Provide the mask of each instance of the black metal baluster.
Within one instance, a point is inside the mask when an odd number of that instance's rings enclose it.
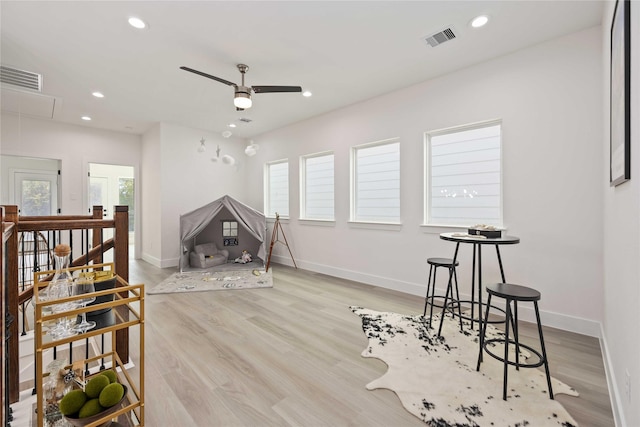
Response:
[[[89,338],[86,338],[85,343],[85,360],[89,359]],[[88,363],[85,363],[85,376],[88,376],[90,373]]]
[[[25,291],[25,284],[26,280],[25,273],[25,261],[24,244],[25,246],[24,237],[25,233],[21,234],[20,242],[21,248],[19,248],[19,252],[21,255],[22,259],[20,271],[21,279],[20,281],[21,285],[21,291]],[[21,306],[22,306],[22,329],[21,336],[26,335],[26,312],[25,308],[26,306],[24,302]]]
[[[105,337],[104,334],[101,334],[101,354],[104,354],[105,341]],[[106,369],[105,365],[105,361],[104,356],[101,360],[100,370],[102,370]]]

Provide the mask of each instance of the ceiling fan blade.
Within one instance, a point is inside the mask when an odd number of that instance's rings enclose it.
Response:
[[[302,92],[302,88],[299,86],[252,86],[253,91],[256,93],[268,93],[289,92]]]
[[[183,66],[180,69],[193,73],[197,74],[201,76],[209,78],[230,86],[236,87],[237,89],[237,84],[231,82],[215,76],[187,67]]]

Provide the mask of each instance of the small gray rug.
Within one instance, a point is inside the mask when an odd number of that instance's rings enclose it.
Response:
[[[225,271],[248,270],[252,270],[254,269],[265,270],[265,265],[259,258],[257,259],[245,264],[241,263],[230,262],[205,269],[194,267],[188,266],[184,267],[182,271],[195,272],[206,272]]]
[[[273,287],[272,271],[265,272],[264,268],[256,268],[254,269],[237,269],[222,271],[201,270],[175,273],[151,289],[147,289],[146,294],[157,294],[210,291],[259,288],[269,288]]]

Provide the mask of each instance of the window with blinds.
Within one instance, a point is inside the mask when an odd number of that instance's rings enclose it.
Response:
[[[323,220],[334,220],[334,153],[323,153],[311,155],[301,157],[301,198],[301,217],[304,219]]]
[[[266,216],[271,217],[275,217],[276,213],[283,217],[289,217],[289,189],[288,160],[266,163],[266,183],[265,188],[266,196],[265,198],[266,204],[265,208]]]
[[[357,222],[400,223],[400,144],[396,139],[354,147],[352,151],[352,195],[351,220]]]
[[[426,133],[426,197],[425,222],[429,225],[469,226],[480,224],[503,226],[502,211],[501,135],[501,124],[498,120],[479,124],[471,125],[440,131]]]

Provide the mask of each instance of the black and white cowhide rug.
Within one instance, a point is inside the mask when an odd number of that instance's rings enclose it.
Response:
[[[478,351],[478,331],[470,330],[469,322],[464,322],[464,332],[460,332],[459,320],[446,316],[441,339],[436,338],[440,319],[434,316],[431,330],[428,325],[428,319],[421,316],[409,316],[388,312],[379,312],[358,307],[351,307],[352,311],[362,318],[363,329],[369,341],[361,356],[377,358],[389,365],[386,374],[366,385],[369,390],[384,388],[395,392],[406,409],[431,427],[528,426],[578,426],[559,402],[549,399],[545,373],[539,369],[509,367],[508,384],[508,401],[502,400],[503,374],[503,363],[485,353],[480,371],[476,371]],[[574,396],[579,396],[574,389],[552,377],[553,394],[563,393]],[[494,337],[503,333],[489,324],[487,331],[488,337]]]

